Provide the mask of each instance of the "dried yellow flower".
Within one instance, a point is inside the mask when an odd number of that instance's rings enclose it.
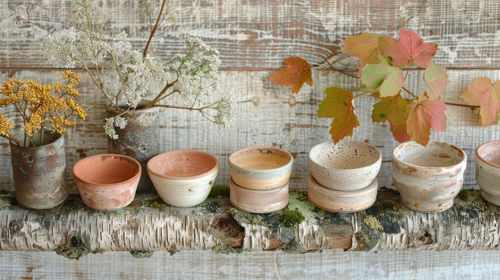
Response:
[[[77,117],[83,120],[86,118],[87,114],[83,108],[76,104],[74,99],[82,95],[72,85],[79,85],[80,77],[74,72],[69,70],[61,73],[67,83],[56,83],[54,86],[50,85],[41,85],[33,81],[26,81],[12,78],[2,84],[1,93],[5,97],[0,99],[0,107],[13,106],[23,119],[24,124],[21,129],[24,131],[25,139],[24,141],[17,139],[12,135],[11,130],[14,126],[11,122],[0,113],[0,135],[5,137],[20,144],[26,143],[27,137],[30,145],[37,145],[43,143],[43,137],[45,129],[49,130],[52,135],[66,133],[68,127],[74,126],[77,122],[68,120],[73,117]],[[33,143],[33,137],[39,132],[41,136],[40,143]]]

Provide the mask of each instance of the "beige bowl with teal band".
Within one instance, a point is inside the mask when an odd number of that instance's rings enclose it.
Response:
[[[257,146],[242,149],[232,153],[229,157],[229,165],[232,180],[239,186],[250,189],[271,189],[283,186],[289,181],[291,175],[293,162],[293,156],[286,151],[275,147]]]

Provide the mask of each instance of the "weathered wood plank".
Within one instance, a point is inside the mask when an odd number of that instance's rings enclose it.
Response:
[[[172,253],[187,250],[213,250],[219,252],[237,252],[243,250],[283,250],[291,253],[337,249],[362,251],[405,250],[473,250],[498,249],[500,245],[500,208],[489,204],[481,198],[478,191],[463,191],[458,197],[454,206],[449,211],[433,214],[422,214],[403,207],[398,192],[384,188],[379,191],[377,202],[367,210],[351,214],[334,214],[317,208],[308,201],[306,191],[292,191],[287,210],[269,214],[250,214],[232,208],[228,200],[229,188],[218,186],[217,193],[200,205],[192,208],[176,208],[165,205],[155,194],[141,194],[125,209],[117,211],[94,211],[84,206],[77,195],[73,195],[59,208],[46,211],[30,211],[16,205],[13,192],[0,195],[0,250],[37,251],[55,251],[59,254],[71,258],[78,258],[90,252],[115,251],[149,251],[166,250]],[[285,223],[285,216],[291,217],[295,210],[303,216],[302,220],[291,218]]]
[[[395,35],[400,28],[413,29],[425,39],[441,45],[434,62],[450,67],[465,68],[498,68],[500,61],[500,2],[492,0],[457,1],[453,0],[424,2],[416,0],[384,1],[373,0],[327,1],[275,1],[257,0],[187,1],[173,0],[168,2],[175,10],[176,23],[171,29],[158,31],[157,53],[166,59],[179,51],[182,47],[179,35],[185,33],[199,36],[220,51],[224,68],[251,69],[278,68],[286,57],[294,55],[303,57],[315,65],[322,64],[325,60],[338,61],[337,67],[356,68],[357,62],[341,54],[342,41],[349,35],[364,31]],[[64,26],[73,9],[71,0],[16,0],[0,2],[0,68],[36,68],[51,67],[40,52],[40,40],[49,33],[60,31]],[[148,29],[144,24],[147,19],[139,14],[142,1],[121,0],[123,1],[102,0],[103,11],[111,15],[111,31],[115,33],[122,30],[129,32],[129,39],[137,48],[145,45]]]
[[[286,279],[315,279],[319,280],[342,279],[472,279],[495,280],[500,272],[500,253],[496,251],[455,251],[433,252],[409,251],[383,252],[382,253],[329,251],[301,254],[289,254],[281,252],[246,252],[238,254],[219,254],[203,251],[194,251],[182,252],[171,255],[167,252],[156,252],[149,258],[138,259],[125,252],[106,252],[102,254],[93,254],[78,261],[62,258],[50,252],[0,252],[0,279],[51,279],[55,280],[82,279],[196,279],[204,280],[215,279],[261,279],[265,280]]]
[[[314,71],[315,87],[306,87],[297,95],[289,94],[289,88],[272,84],[268,80],[271,71],[224,71],[222,74],[221,87],[225,90],[232,92],[238,102],[236,119],[228,130],[221,131],[208,124],[199,114],[176,110],[165,110],[161,122],[161,146],[164,151],[179,149],[202,149],[214,154],[219,158],[221,165],[216,184],[229,184],[229,170],[227,164],[227,155],[240,148],[256,145],[268,145],[281,147],[289,151],[296,157],[291,184],[292,188],[304,188],[309,171],[307,165],[307,152],[316,144],[329,139],[328,133],[330,120],[316,118],[317,107],[323,98],[325,88],[332,86],[339,86],[354,89],[357,85],[354,79],[329,71]],[[482,143],[500,138],[500,127],[497,125],[485,128],[479,126],[477,117],[466,108],[449,106],[446,112],[448,120],[446,133],[432,133],[432,139],[448,142],[463,148],[466,152],[469,160],[465,182],[466,188],[475,188],[474,167],[474,149]],[[99,108],[93,108],[89,113],[88,119],[69,131],[66,137],[68,167],[67,176],[71,183],[71,168],[76,161],[86,156],[106,152],[107,146],[103,126],[104,110]],[[369,142],[379,148],[382,153],[384,162],[379,176],[380,185],[390,187],[392,183],[391,151],[397,143],[393,139],[387,126],[371,123],[371,110],[374,100],[369,97],[356,99],[356,111],[360,118],[361,126],[354,131],[354,139]],[[449,75],[449,84],[445,94],[445,100],[452,102],[463,102],[458,96],[475,77],[486,76],[494,80],[500,79],[500,71],[492,70],[450,70]],[[11,183],[10,150],[5,140],[0,139],[0,189],[13,190]],[[5,71],[0,74],[0,80],[5,80],[12,74],[18,78],[39,80],[45,82],[54,81],[58,76],[57,71],[26,71],[13,72]],[[82,74],[83,104],[95,104],[103,101],[87,76]],[[425,87],[421,71],[412,71],[408,76],[407,87],[423,93]]]

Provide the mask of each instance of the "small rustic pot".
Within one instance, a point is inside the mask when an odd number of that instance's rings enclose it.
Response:
[[[230,183],[230,202],[235,208],[252,213],[271,213],[283,209],[288,203],[288,191],[289,189],[288,182],[281,186],[273,189],[249,189],[239,186],[231,178]]]
[[[454,199],[461,189],[463,184],[463,175],[466,167],[467,159],[466,154],[458,147],[442,142],[429,142],[426,147],[422,146],[413,141],[400,144],[392,152],[393,178],[396,187],[399,191],[404,205],[413,210],[420,212],[442,212],[452,207]]]
[[[87,157],[77,162],[73,168],[73,176],[77,186],[83,202],[89,207],[98,210],[112,210],[122,208],[131,203],[134,198],[141,174],[141,167],[139,162],[132,158],[127,156],[116,154],[99,154],[93,156]]]
[[[244,188],[261,189],[270,189],[284,186],[288,182],[291,175],[293,160],[293,156],[286,151],[279,148],[260,146],[241,149],[233,153],[229,157],[229,164],[231,177],[236,184]]]
[[[138,109],[132,110],[122,115],[127,121],[127,126],[123,129],[115,128],[119,139],[112,139],[108,137],[108,152],[110,153],[127,155],[134,158],[140,162],[143,170],[145,170],[147,162],[150,158],[160,153],[160,136],[159,121],[160,113],[157,107],[142,109],[139,105]],[[140,191],[152,191],[153,187],[152,183],[146,172],[142,173],[138,189]],[[113,108],[107,108],[107,117],[114,117],[124,111]]]
[[[308,198],[313,204],[322,209],[333,212],[342,213],[351,213],[364,210],[372,206],[376,200],[378,186],[378,182],[375,178],[367,187],[351,191],[342,191],[325,188],[316,181],[312,175],[308,175]]]
[[[10,144],[12,169],[16,194],[16,199],[20,205],[27,208],[34,209],[50,209],[55,207],[64,202],[68,195],[66,187],[64,174],[66,166],[64,136],[57,135],[58,138],[53,142],[39,146],[24,147],[12,142]],[[50,139],[50,133],[44,133],[44,139]],[[39,139],[39,134],[34,137]],[[36,138],[34,142],[39,142]]]
[[[371,184],[375,179],[380,169],[382,160],[380,152],[374,147],[364,142],[352,141],[343,141],[336,144],[329,142],[325,142],[317,145],[312,148],[309,153],[309,168],[312,175],[316,181],[324,187],[336,190],[346,191],[362,189]]]
[[[489,202],[498,206],[500,206],[500,141],[493,141],[480,145],[476,150],[476,157],[475,161],[476,173],[476,179],[477,183],[480,187],[483,198]]]
[[[218,172],[219,166],[219,162],[216,157],[206,152],[193,150],[181,150],[163,153],[150,159],[147,165],[147,169],[156,190],[164,202],[170,205],[178,207],[191,207],[199,204],[205,200],[209,194]]]

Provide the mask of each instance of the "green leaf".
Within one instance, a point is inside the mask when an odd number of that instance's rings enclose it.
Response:
[[[404,83],[404,77],[402,72],[400,68],[389,65],[388,59],[383,59],[380,63],[376,64],[367,64],[363,70],[361,80],[366,86],[371,88],[380,92],[380,97],[386,97],[393,96],[399,93]]]
[[[428,96],[432,99],[436,99],[440,97],[447,85],[448,80],[447,79],[447,71],[445,67],[436,64],[432,62],[430,62],[424,72],[424,78],[426,85],[426,91]]]

